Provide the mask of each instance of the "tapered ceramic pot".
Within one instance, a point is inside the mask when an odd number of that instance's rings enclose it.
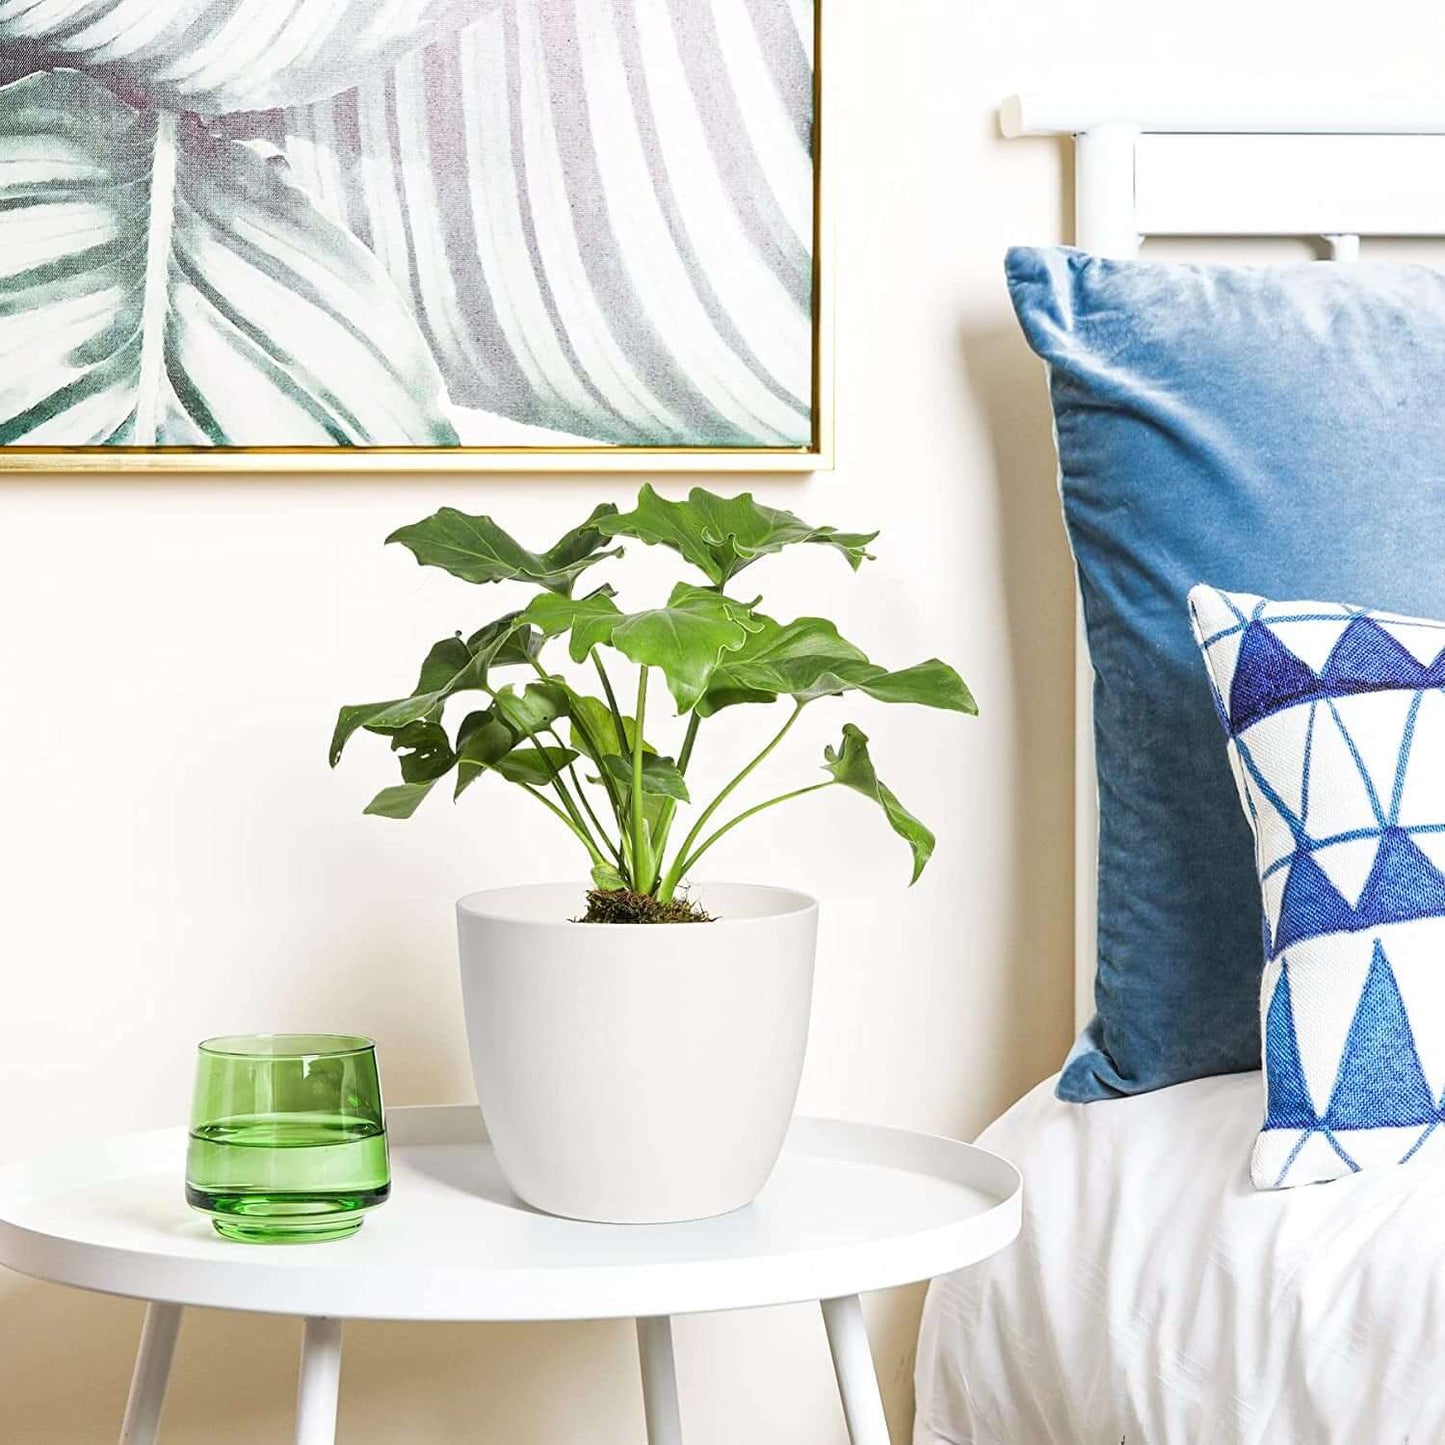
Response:
[[[810,1010],[817,920],[817,901],[801,893],[765,886],[713,884],[694,894],[717,921],[691,924],[586,924],[570,921],[584,909],[585,883],[515,887],[470,894],[457,904],[463,994],[471,1058],[478,1097],[499,1165],[518,1197],[548,1213],[601,1222],[654,1223],[711,1217],[743,1207],[758,1195],[776,1163],[792,1115],[803,1064]]]

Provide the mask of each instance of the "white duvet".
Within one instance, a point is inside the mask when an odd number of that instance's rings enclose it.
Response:
[[[1021,1167],[1025,1183],[1023,1233],[1010,1250],[969,1270],[934,1282],[929,1293],[918,1351],[916,1445],[1289,1445],[1430,1445],[1445,1441],[1445,1167],[1424,1161],[1290,1190],[1258,1193],[1249,1184],[1247,1165],[1263,1102],[1258,1073],[1196,1081],[1138,1097],[1079,1106],[1057,1102],[1046,1080],[991,1126],[978,1141]]]

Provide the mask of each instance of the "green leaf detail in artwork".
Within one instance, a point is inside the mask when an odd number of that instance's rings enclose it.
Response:
[[[903,807],[895,795],[878,780],[868,750],[868,739],[854,724],[845,724],[840,747],[825,747],[825,768],[837,782],[856,791],[878,803],[894,831],[908,843],[913,857],[913,870],[910,883],[916,882],[934,850],[935,838],[931,831]]]
[[[439,371],[408,308],[372,253],[293,185],[285,163],[247,145],[213,135],[196,115],[131,106],[97,80],[60,68],[0,86],[0,152],[23,163],[0,167],[0,353],[24,354],[25,362],[0,371],[0,445],[455,445]],[[14,0],[0,0],[0,24],[19,25]]]
[[[646,753],[642,759],[641,779],[643,792],[666,797],[683,802],[689,801],[689,796],[683,776],[672,759]],[[633,763],[631,758],[614,753],[604,756],[600,763],[624,789],[630,788],[633,780]]]
[[[385,788],[379,792],[363,810],[365,814],[396,819],[410,818],[434,786],[435,779],[419,782],[407,782]]]
[[[827,544],[840,552],[855,570],[870,555],[865,548],[879,534],[845,534],[831,527],[812,527],[790,512],[761,505],[748,493],[729,499],[696,487],[682,503],[662,499],[649,484],[642,488],[634,511],[605,518],[597,524],[606,535],[635,537],[645,543],[666,545],[700,568],[717,587],[762,555],[774,553],[793,543]]]
[[[578,575],[597,562],[621,554],[621,548],[605,549],[606,538],[596,525],[617,512],[614,505],[602,504],[583,526],[572,530],[545,552],[535,553],[526,549],[488,516],[472,516],[446,506],[421,521],[396,530],[385,540],[400,543],[411,550],[420,565],[438,567],[470,583],[483,583],[514,580],[534,584],[564,596],[569,595]]]
[[[786,694],[801,702],[856,690],[883,702],[916,704],[966,713],[978,711],[969,690],[954,670],[935,658],[894,673],[869,661],[863,651],[840,636],[833,622],[809,616],[782,625],[760,614],[752,614],[755,627],[742,648],[721,659],[698,710],[704,717],[737,703],[766,703]]]
[[[625,616],[612,600],[615,590],[608,584],[577,600],[549,592],[540,593],[522,613],[523,620],[535,626],[546,638],[569,632],[569,656],[576,663],[584,662],[595,647],[610,641],[613,631]]]
[[[672,592],[666,606],[627,615],[614,629],[611,642],[632,662],[662,670],[680,713],[690,710],[703,695],[723,654],[741,649],[753,625],[747,608],[712,590],[681,583]]]
[[[212,114],[289,106],[335,94],[385,72],[407,52],[465,24],[494,0],[275,0],[261,7],[252,0],[46,0],[0,0],[0,50],[11,44],[30,52],[38,69],[51,65],[97,71],[120,90],[142,91],[166,108]]]

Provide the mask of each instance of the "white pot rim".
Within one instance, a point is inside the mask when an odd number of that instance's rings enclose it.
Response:
[[[581,880],[530,884],[481,890],[464,895],[456,904],[458,913],[506,923],[547,929],[565,926],[604,928],[615,934],[619,931],[644,931],[654,936],[662,925],[641,923],[581,924],[564,910],[570,908],[580,912],[590,883]],[[804,892],[779,886],[711,880],[694,885],[691,891],[705,899],[709,892],[731,896],[746,912],[730,914],[721,911],[712,925],[735,929],[769,925],[778,919],[817,911],[819,901]]]

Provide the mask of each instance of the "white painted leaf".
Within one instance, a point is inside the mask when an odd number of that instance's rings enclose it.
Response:
[[[393,69],[325,102],[292,108],[258,126],[285,151],[306,191],[369,246],[413,304],[458,408],[605,442],[660,445],[803,445],[811,438],[813,251],[811,5],[805,0],[648,0],[501,0],[461,30],[409,51]]]
[[[384,71],[410,49],[471,18],[495,0],[0,0],[0,54],[31,59],[33,70],[62,64],[97,72],[120,89],[141,92],[157,104],[211,115],[307,103],[339,92]]]
[[[319,211],[291,181],[285,163],[208,132],[196,117],[131,108],[100,83],[74,71],[36,73],[0,89],[0,443],[35,445],[133,444],[196,445],[453,444],[440,375],[406,305],[366,247]]]

